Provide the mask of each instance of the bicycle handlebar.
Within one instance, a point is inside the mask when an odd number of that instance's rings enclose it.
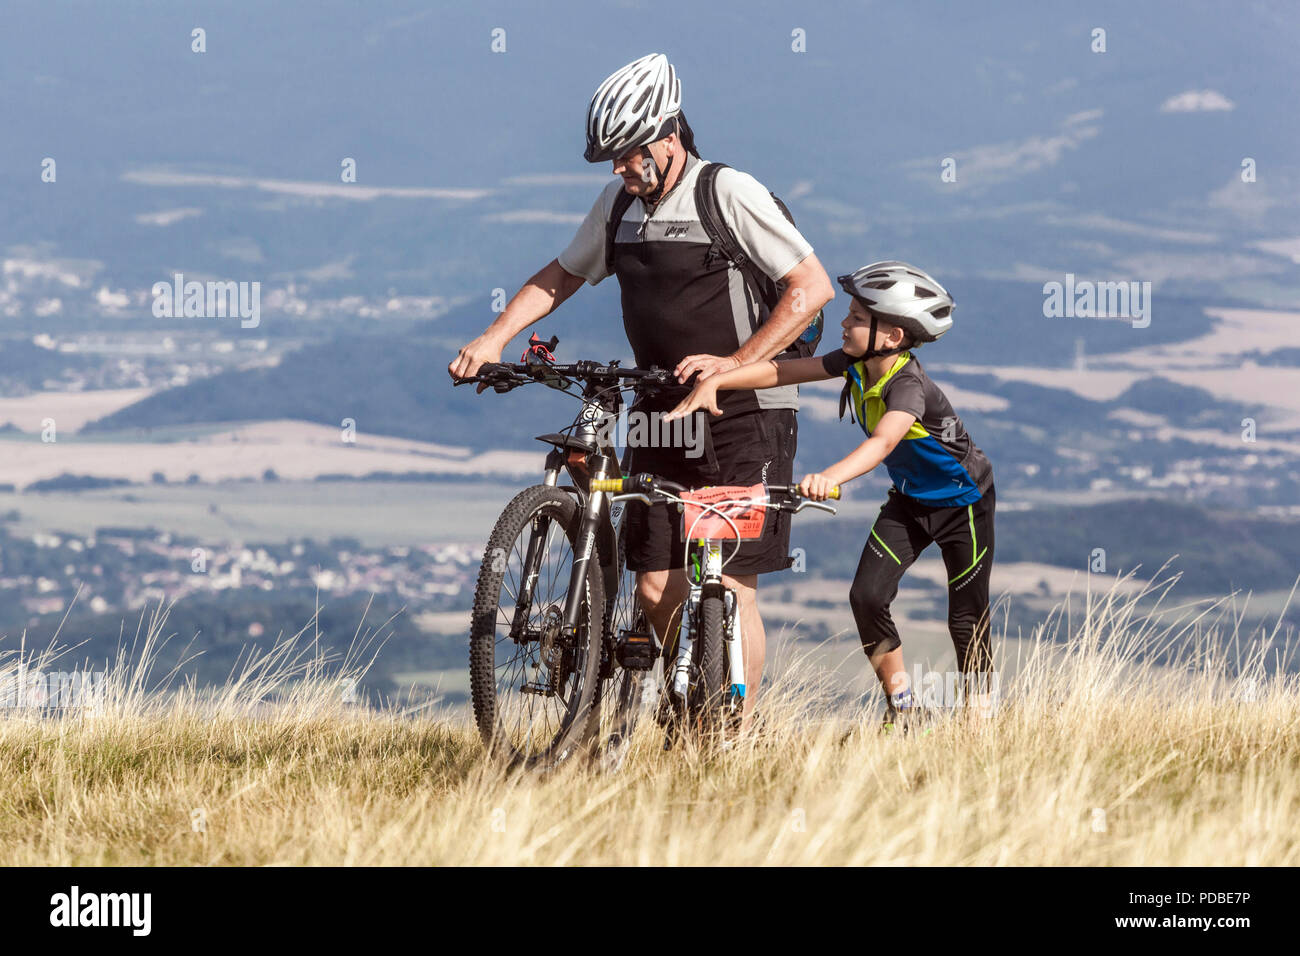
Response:
[[[767,489],[771,492],[783,493],[793,497],[806,498],[799,489],[800,485],[766,485]],[[841,491],[840,486],[836,485],[829,492],[828,497],[835,500],[840,500],[841,496]]]
[[[454,385],[481,383],[492,385],[497,392],[504,392],[531,382],[547,382],[547,380],[626,381],[641,385],[660,386],[680,385],[671,371],[653,367],[649,369],[620,368],[617,360],[608,363],[584,360],[568,364],[554,364],[546,362],[528,363],[485,363],[480,367],[477,375],[455,380]]]
[[[670,500],[663,493],[678,495],[691,489],[651,474],[642,474],[606,479],[593,479],[590,483],[590,491],[595,492],[625,493],[626,497],[639,499],[648,504]],[[821,502],[815,501],[803,495],[797,485],[766,485],[767,492],[787,496],[798,504],[791,507],[792,502],[776,502],[772,504],[779,510],[789,510],[794,514],[806,507],[813,507],[836,515],[835,509]],[[838,500],[840,496],[840,486],[835,486],[828,497]]]

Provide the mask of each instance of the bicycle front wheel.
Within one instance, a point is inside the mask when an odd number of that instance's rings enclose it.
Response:
[[[696,681],[691,690],[692,709],[699,729],[708,733],[722,728],[729,691],[725,641],[725,603],[721,594],[706,594],[700,599],[700,626],[692,652],[697,669]]]
[[[476,723],[486,746],[516,767],[553,767],[577,751],[589,722],[598,674],[605,602],[598,560],[589,561],[576,626],[572,634],[564,627],[565,606],[572,580],[581,514],[575,497],[550,485],[538,485],[524,490],[506,507],[491,533],[476,587],[470,639],[471,687]]]

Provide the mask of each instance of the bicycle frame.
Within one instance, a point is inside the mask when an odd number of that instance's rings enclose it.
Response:
[[[558,486],[560,475],[567,470],[573,478],[584,507],[562,621],[563,635],[575,637],[588,567],[598,541],[616,546],[618,527],[622,520],[623,506],[605,511],[606,493],[585,491],[582,487],[592,478],[605,478],[619,474],[616,452],[611,445],[601,443],[596,423],[607,411],[602,404],[585,394],[578,428],[573,436],[554,434],[538,436],[538,440],[551,442],[555,447],[547,454],[542,484]],[[524,566],[525,578],[517,598],[512,634],[526,616],[540,567],[540,553],[549,528],[535,526],[528,543]],[[608,595],[617,586],[616,571],[611,563],[602,569]],[[609,547],[604,547],[600,553],[611,554]]]
[[[568,643],[575,641],[587,570],[595,552],[602,557],[601,571],[608,608],[618,594],[617,541],[626,508],[622,501],[612,501],[609,492],[591,491],[591,481],[619,476],[618,452],[599,425],[608,416],[618,414],[623,406],[622,391],[588,382],[584,389],[576,426],[569,434],[553,433],[537,436],[537,440],[553,445],[545,460],[542,484],[559,487],[561,475],[567,473],[573,482],[572,489],[583,506],[569,585],[559,634]],[[524,627],[541,563],[541,552],[548,535],[548,525],[539,522],[530,535],[525,555],[524,580],[517,597],[510,635],[517,641]],[[605,635],[608,651],[615,652],[618,635]]]

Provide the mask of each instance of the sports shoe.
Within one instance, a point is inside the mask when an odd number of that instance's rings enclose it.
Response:
[[[914,706],[903,710],[887,709],[879,733],[888,735],[903,736],[914,733],[920,737],[933,733],[933,717],[922,707]]]

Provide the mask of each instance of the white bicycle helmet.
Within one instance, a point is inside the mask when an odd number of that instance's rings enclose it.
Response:
[[[952,313],[955,304],[951,296],[941,284],[926,272],[905,262],[891,260],[872,263],[837,279],[842,287],[863,305],[872,316],[874,333],[875,320],[878,316],[908,332],[917,344],[935,341],[952,327]],[[868,354],[889,354],[903,349],[876,350]]]
[[[642,57],[614,72],[601,83],[591,100],[587,114],[585,159],[592,163],[613,160],[634,148],[651,143],[671,133],[681,109],[681,84],[666,57],[656,53]]]

